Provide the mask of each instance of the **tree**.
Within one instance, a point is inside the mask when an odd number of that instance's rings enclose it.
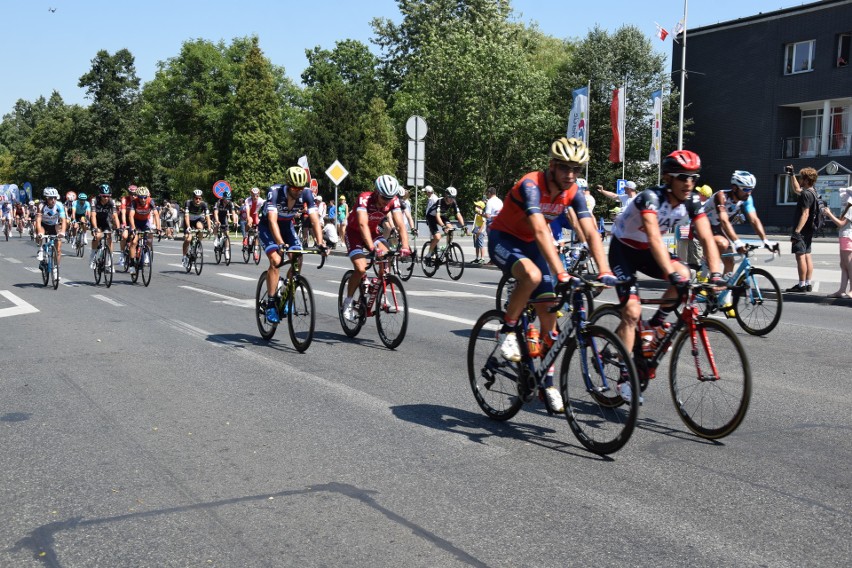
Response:
[[[359,127],[363,135],[362,154],[358,161],[358,169],[352,173],[353,181],[356,188],[372,188],[375,180],[379,176],[388,173],[396,177],[400,177],[396,170],[398,163],[395,157],[397,146],[397,136],[392,119],[387,113],[386,103],[378,97],[371,99],[369,108],[361,118]]]

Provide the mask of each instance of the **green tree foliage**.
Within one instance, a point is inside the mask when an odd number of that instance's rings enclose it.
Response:
[[[399,162],[395,159],[397,147],[397,134],[394,127],[394,122],[388,114],[385,102],[379,98],[373,98],[370,102],[370,106],[361,118],[359,127],[363,134],[362,154],[358,160],[359,167],[352,175],[355,188],[367,189],[372,187],[375,180],[379,175],[390,174],[400,178],[401,183],[405,182],[404,176],[395,170]]]

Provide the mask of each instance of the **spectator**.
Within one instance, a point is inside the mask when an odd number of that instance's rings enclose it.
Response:
[[[816,207],[818,196],[813,186],[817,180],[818,176],[816,170],[810,167],[800,170],[801,183],[792,172],[792,166],[787,166],[788,173],[791,177],[791,182],[794,193],[798,194],[793,230],[791,237],[792,247],[792,253],[796,255],[796,259],[799,282],[785,291],[790,292],[812,292],[813,264],[811,252],[811,246],[814,230],[814,221],[818,212]]]
[[[346,227],[346,221],[348,217],[349,211],[345,196],[341,195],[338,200],[338,205],[336,209],[337,226],[339,239],[340,242],[344,242],[344,238]]]
[[[501,211],[503,206],[503,202],[496,194],[496,188],[492,186],[486,190],[486,203],[483,212],[483,216],[486,223],[486,232],[493,221]]]
[[[852,291],[852,186],[841,191],[840,195],[843,199],[844,206],[839,218],[834,215],[828,207],[823,208],[824,215],[834,223],[838,228],[841,276],[841,281],[839,290],[827,296],[833,298],[844,298],[849,299]]]
[[[637,195],[637,186],[635,182],[631,181],[627,181],[624,187],[625,193],[619,194],[605,190],[602,185],[597,185],[596,190],[606,197],[619,202],[622,210],[626,207],[629,202]]]
[[[475,211],[475,215],[473,223],[473,237],[475,252],[475,259],[471,262],[474,264],[484,264],[485,260],[483,255],[485,231],[486,222],[483,214],[485,206],[485,202],[481,201],[474,202]]]

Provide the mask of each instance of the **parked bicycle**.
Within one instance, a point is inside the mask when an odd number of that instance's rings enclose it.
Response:
[[[187,253],[187,262],[185,268],[185,272],[188,273],[194,268],[196,275],[200,275],[203,268],[203,254],[202,233],[205,237],[207,235],[205,231],[201,229],[190,229],[189,231],[192,235],[191,241]]]
[[[464,255],[461,246],[453,241],[453,236],[456,228],[450,225],[446,230],[446,244],[443,245],[439,243],[435,250],[434,256],[429,254],[430,242],[425,243],[422,248],[420,257],[421,267],[424,273],[427,277],[431,277],[435,275],[441,265],[445,265],[449,276],[454,280],[459,280],[463,274],[464,270]]]
[[[49,282],[53,289],[56,290],[59,284],[59,254],[56,245],[57,236],[53,235],[46,235],[42,237],[42,243],[41,247],[43,254],[43,259],[39,265],[42,275],[43,284],[47,287]]]
[[[653,305],[677,303],[674,322],[651,350],[645,346],[637,325],[633,357],[639,377],[640,390],[644,391],[667,353],[672,352],[669,370],[669,385],[673,403],[682,421],[694,434],[707,439],[719,439],[731,434],[742,422],[748,409],[752,388],[751,369],[745,350],[734,332],[721,322],[702,316],[706,303],[702,297],[715,293],[714,286],[706,283],[693,283],[681,289],[678,299],[640,299],[642,304]],[[609,304],[598,307],[590,318],[592,322],[614,331],[621,322],[621,306]]]
[[[504,311],[491,309],[478,319],[470,335],[467,358],[469,380],[478,405],[489,418],[502,421],[510,419],[538,393],[542,400],[548,371],[559,374],[559,389],[564,405],[566,418],[573,433],[584,447],[597,454],[607,454],[617,451],[627,443],[635,427],[639,409],[637,397],[627,402],[618,395],[617,383],[627,381],[633,389],[638,388],[637,372],[630,356],[620,339],[610,330],[586,323],[586,291],[602,284],[575,277],[569,283],[556,285],[557,299],[553,311],[565,304],[571,306],[571,317],[563,321],[558,336],[549,349],[543,349],[534,330],[535,311],[530,304],[522,313],[516,331],[522,359],[517,363],[504,359],[500,352]],[[553,413],[552,409],[545,403],[548,413]]]
[[[363,278],[353,297],[352,308],[357,316],[355,321],[350,321],[344,317],[343,304],[347,292],[348,282],[355,272],[351,269],[345,273],[340,284],[338,296],[338,314],[344,333],[349,337],[354,337],[358,334],[368,318],[375,316],[379,337],[383,344],[390,349],[394,349],[401,344],[406,334],[408,321],[408,308],[407,297],[400,278],[390,272],[389,262],[400,253],[396,251],[389,251],[384,255],[377,258],[373,252],[367,259],[380,266],[380,276]]]
[[[253,257],[255,265],[259,264],[262,254],[261,247],[256,227],[252,227],[248,232],[242,247],[242,253],[244,261],[247,265]]]
[[[281,260],[277,267],[290,266],[285,277],[279,274],[279,279],[274,297],[270,298],[267,289],[267,271],[263,272],[258,281],[256,291],[255,318],[261,337],[265,340],[271,340],[280,322],[271,322],[267,319],[266,310],[274,305],[281,320],[286,317],[290,339],[298,352],[305,352],[312,342],[315,323],[315,306],[311,287],[307,279],[301,274],[302,258],[305,254],[321,254],[321,260],[318,269],[323,268],[326,257],[319,249],[295,250],[282,249]]]
[[[108,243],[107,239],[112,240],[112,231],[104,231],[99,241],[94,260],[95,264],[94,273],[95,284],[99,285],[102,277],[107,288],[111,286],[113,278],[113,260],[112,255],[107,245]]]
[[[214,256],[217,266],[221,261],[224,258],[226,266],[230,265],[231,259],[231,243],[229,235],[222,224],[216,224],[215,232],[216,236],[216,240],[214,242]]]

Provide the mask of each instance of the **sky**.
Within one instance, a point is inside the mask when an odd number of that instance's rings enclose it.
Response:
[[[283,66],[288,76],[300,85],[300,75],[307,65],[305,50],[318,46],[331,50],[337,40],[356,39],[376,49],[369,41],[373,34],[370,22],[375,16],[401,21],[396,0],[28,0],[0,0],[0,18],[5,32],[0,54],[0,117],[12,111],[17,99],[33,101],[57,90],[67,104],[89,105],[84,90],[77,86],[80,77],[91,69],[91,61],[102,48],[112,54],[126,47],[135,57],[136,73],[143,83],[153,80],[158,63],[178,55],[185,40],[202,39],[229,44],[233,38],[258,35],[262,51],[273,64]],[[655,21],[671,31],[684,14],[684,0],[595,0],[585,3],[562,0],[512,0],[516,21],[536,22],[540,30],[559,39],[580,38],[597,24],[610,32],[631,23],[646,33],[660,53],[671,55],[672,39],[662,42],[655,37]],[[786,0],[693,0],[688,4],[687,27],[693,28],[803,4],[805,2]]]

